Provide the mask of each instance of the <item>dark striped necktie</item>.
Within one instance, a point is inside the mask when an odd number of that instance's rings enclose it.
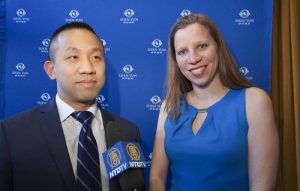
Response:
[[[70,114],[83,125],[80,132],[78,145],[77,166],[77,183],[78,191],[101,191],[101,181],[100,170],[99,155],[96,141],[93,135],[91,127],[91,122],[94,117],[92,113],[88,111],[77,111]]]

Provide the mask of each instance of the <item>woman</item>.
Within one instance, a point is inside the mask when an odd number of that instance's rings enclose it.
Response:
[[[278,157],[278,137],[270,98],[263,90],[254,87],[242,77],[234,60],[227,47],[223,38],[213,22],[206,15],[198,14],[192,14],[182,18],[173,26],[169,38],[168,72],[166,97],[161,107],[154,147],[150,177],[150,191],[157,191],[166,190],[166,183],[169,167],[171,171],[171,191],[193,190],[210,191],[265,191],[274,190],[276,180]]]

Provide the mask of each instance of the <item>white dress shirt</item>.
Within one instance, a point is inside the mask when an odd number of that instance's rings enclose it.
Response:
[[[70,116],[75,110],[69,105],[62,100],[57,93],[56,98],[56,102],[60,119],[62,125],[63,131],[65,138],[68,151],[72,166],[75,177],[76,177],[77,161],[77,156],[79,136],[81,130],[82,124],[71,116]],[[106,145],[105,132],[103,123],[100,109],[98,108],[96,102],[87,110],[93,113],[95,117],[92,122],[91,126],[93,134],[96,140],[99,153],[100,165],[101,171],[101,175],[102,191],[109,191],[109,185],[108,176],[107,176],[103,159],[102,154],[106,149]]]

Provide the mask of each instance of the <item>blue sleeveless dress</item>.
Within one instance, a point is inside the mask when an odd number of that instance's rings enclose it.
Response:
[[[171,191],[249,191],[248,170],[248,154],[247,141],[248,125],[246,117],[245,104],[245,88],[238,90],[229,90],[223,98],[207,109],[207,116],[202,126],[195,135],[192,130],[192,123],[198,112],[198,110],[184,101],[181,101],[180,108],[181,114],[178,120],[174,121],[167,117],[165,124],[165,150],[169,159],[171,174]]]

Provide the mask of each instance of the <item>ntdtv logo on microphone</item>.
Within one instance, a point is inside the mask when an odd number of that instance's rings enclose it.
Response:
[[[120,164],[121,154],[120,156],[120,151],[117,149],[113,148],[109,151],[108,156],[108,161],[109,165],[113,168],[118,166]]]
[[[106,170],[110,180],[111,179],[115,177],[130,168],[146,168],[146,162],[141,150],[140,145],[137,143],[128,142],[120,141],[114,145],[108,150],[102,154],[103,156],[106,169]]]
[[[132,143],[128,143],[126,146],[126,149],[128,154],[132,160],[140,160],[140,152],[137,147],[137,146]]]

